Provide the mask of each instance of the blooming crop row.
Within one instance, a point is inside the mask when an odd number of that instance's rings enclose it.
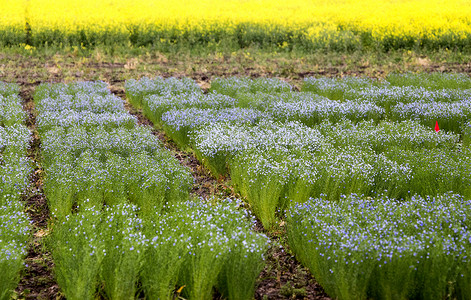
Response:
[[[161,95],[162,86],[155,90],[156,96],[143,97],[144,111],[150,112],[153,121],[164,128],[171,138],[184,147],[192,146],[198,158],[216,176],[223,175],[230,171],[232,182],[252,206],[256,214],[267,227],[274,225],[276,209],[285,207],[290,200],[302,201],[325,193],[331,199],[338,198],[341,194],[356,193],[371,195],[383,193],[393,197],[406,198],[417,193],[424,195],[442,193],[451,190],[468,196],[469,168],[470,158],[468,150],[462,151],[456,146],[460,139],[458,135],[442,131],[438,133],[414,120],[406,120],[400,122],[380,121],[385,115],[384,109],[375,105],[366,97],[356,100],[333,100],[306,92],[289,92],[290,86],[277,79],[264,79],[230,78],[217,79],[212,94],[186,94],[182,84],[179,95]],[[336,85],[339,90],[349,87],[376,87],[384,84],[366,79],[348,78],[344,80],[311,79],[306,81],[311,84],[324,82]],[[257,109],[264,113],[248,123],[241,111],[254,113]],[[218,91],[236,97],[227,99],[217,95]],[[147,94],[151,93],[152,88],[145,88]]]
[[[224,44],[239,48],[254,44],[262,46],[288,48],[348,50],[367,49],[379,49],[384,51],[401,48],[469,48],[471,29],[468,21],[471,11],[467,1],[455,0],[445,3],[437,0],[431,1],[365,1],[353,0],[336,3],[320,0],[306,2],[298,0],[288,2],[227,0],[223,1],[206,0],[174,1],[170,2],[161,0],[145,1],[118,0],[103,2],[84,0],[79,3],[69,0],[39,0],[15,1],[1,0],[0,5],[3,13],[0,19],[0,44],[16,44],[28,42],[35,46],[47,44],[91,45],[119,43],[125,45],[129,43],[137,46],[159,44],[170,45],[180,43],[191,46]]]
[[[198,159],[216,176],[230,173],[232,184],[248,203],[265,228],[275,228],[280,218],[285,218],[290,246],[302,262],[309,267],[329,294],[340,299],[395,298],[416,298],[433,299],[438,295],[468,298],[469,288],[469,225],[471,190],[471,150],[469,146],[469,115],[451,117],[459,125],[463,135],[444,130],[436,131],[424,121],[426,103],[446,115],[449,107],[462,105],[463,110],[469,101],[466,78],[460,79],[464,86],[445,89],[439,87],[451,79],[435,75],[424,78],[412,78],[410,85],[388,83],[366,79],[308,79],[305,84],[325,96],[307,92],[281,91],[279,87],[287,86],[277,80],[253,80],[245,78],[217,79],[211,95],[189,94],[147,96],[143,109],[150,112],[149,105],[160,116],[153,119],[173,136],[174,125],[191,124],[191,129],[184,132]],[[266,115],[255,122],[236,122],[238,114],[199,123],[203,113],[227,112],[235,108],[258,110]],[[425,102],[420,114],[404,116],[401,120],[390,120],[402,104],[418,105],[419,101]],[[428,88],[416,87],[418,81],[428,83]],[[221,100],[218,91],[233,98]],[[443,127],[456,128],[439,119]]]
[[[252,299],[256,280],[264,264],[264,254],[269,246],[266,236],[252,232],[253,218],[237,208],[238,203],[211,204],[203,201],[188,202],[188,192],[192,182],[190,174],[162,145],[149,129],[135,125],[135,121],[123,124],[119,118],[108,118],[109,114],[118,114],[131,117],[125,110],[121,99],[111,95],[98,83],[85,83],[66,85],[43,85],[38,88],[35,98],[41,142],[42,165],[45,171],[45,193],[55,222],[53,231],[47,242],[55,263],[55,273],[58,284],[68,299],[95,299],[97,290],[107,299],[134,298],[139,292],[152,299],[173,299],[176,289],[181,287],[177,293],[192,299],[208,299],[215,288],[228,299]],[[57,117],[54,125],[48,123],[52,114]]]
[[[417,120],[423,124],[432,127],[438,121],[443,129],[451,130],[457,133],[461,133],[463,123],[471,118],[471,80],[466,75],[441,75],[436,73],[427,76],[423,75],[391,75],[388,79],[389,81],[381,82],[356,78],[308,78],[304,80],[303,90],[314,92],[324,96],[345,101],[351,100],[357,102],[368,101],[385,109],[385,116],[393,120],[405,120],[412,119]]]
[[[61,219],[70,212],[74,205],[84,206],[84,202],[96,206],[105,203],[109,205],[120,203],[129,200],[141,206],[146,214],[155,209],[159,210],[166,201],[172,201],[186,198],[192,181],[188,171],[184,168],[164,149],[159,141],[147,129],[138,127],[136,119],[124,110],[122,100],[109,94],[108,90],[99,83],[84,83],[65,85],[41,85],[34,96],[38,113],[37,128],[41,135],[43,164],[46,175],[45,190],[50,208]]]
[[[395,73],[391,73],[386,77],[386,81],[390,84],[396,86],[410,86],[423,87],[423,88],[439,90],[440,89],[471,89],[471,78],[465,74],[433,72],[431,73],[405,73],[401,74]]]
[[[470,294],[471,266],[469,254],[471,250],[471,233],[470,228],[471,201],[458,195],[447,194],[434,197],[414,197],[405,201],[399,201],[383,196],[367,198],[354,195],[341,197],[338,201],[329,201],[324,198],[310,199],[302,204],[297,204],[288,210],[286,218],[288,241],[299,260],[308,267],[328,294],[339,299],[368,299],[375,298],[398,299],[434,299],[447,297],[469,299]]]
[[[186,299],[208,299],[212,297],[213,288],[217,288],[220,293],[230,299],[253,299],[255,281],[264,265],[264,255],[268,246],[268,237],[252,232],[253,220],[244,210],[238,209],[238,203],[228,200],[219,204],[188,201],[168,206],[162,211],[143,218],[135,217],[141,213],[136,206],[125,204],[103,208],[99,207],[81,208],[77,214],[67,216],[63,222],[55,229],[49,241],[56,267],[56,274],[58,282],[69,299],[94,299],[97,286],[104,286],[103,294],[107,299],[126,298],[134,298],[138,288],[138,281],[147,298],[156,299],[173,299],[176,287]]]
[[[10,299],[20,279],[20,271],[23,267],[26,250],[30,236],[30,221],[24,210],[24,206],[19,197],[25,190],[29,184],[29,179],[32,169],[27,153],[30,146],[31,133],[25,125],[25,113],[22,108],[18,95],[19,89],[18,85],[0,82],[0,299]]]

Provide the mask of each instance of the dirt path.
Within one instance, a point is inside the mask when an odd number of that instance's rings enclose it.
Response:
[[[33,162],[34,167],[34,171],[31,177],[31,184],[23,197],[25,204],[25,208],[32,222],[33,239],[29,245],[28,252],[25,261],[26,267],[23,271],[21,280],[15,292],[20,299],[54,299],[61,298],[59,292],[59,288],[53,276],[53,263],[49,252],[44,249],[44,239],[48,232],[49,211],[43,189],[42,171],[38,165],[40,157],[40,141],[35,130],[35,116],[33,112],[34,105],[32,99],[32,89],[29,87],[22,87],[21,95],[24,102],[23,107],[27,114],[28,118],[27,123],[28,128],[33,132],[33,137],[28,155]]]

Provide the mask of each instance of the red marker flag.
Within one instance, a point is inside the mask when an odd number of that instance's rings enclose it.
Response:
[[[438,132],[440,131],[439,124],[438,126],[438,121],[436,121],[435,127],[435,131]]]

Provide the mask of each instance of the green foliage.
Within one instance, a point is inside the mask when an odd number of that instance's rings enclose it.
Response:
[[[144,97],[142,103],[144,115],[150,119],[156,126],[162,123],[162,115],[171,110],[182,110],[191,108],[206,109],[220,109],[233,107],[238,101],[228,96],[216,93],[203,94],[198,91],[191,93],[167,94],[162,96],[157,94]]]
[[[14,83],[8,83],[0,81],[0,96],[6,97],[13,96],[11,95],[15,96],[19,95],[20,91],[20,87],[18,84]]]
[[[164,95],[168,97],[172,95],[176,95],[182,93],[188,94],[191,93],[195,94],[202,93],[200,88],[194,80],[185,77],[180,79],[173,77],[166,79],[158,77],[151,79],[144,77],[139,80],[132,79],[125,82],[126,97],[132,105],[138,108],[142,108],[146,101],[145,98],[151,95],[164,96]]]
[[[467,74],[459,73],[443,73],[439,72],[423,73],[413,73],[409,72],[404,74],[396,73],[391,73],[386,76],[386,81],[395,86],[410,86],[423,87],[429,89],[467,89],[471,88],[471,78]]]
[[[468,123],[463,124],[462,129],[462,135],[463,145],[470,147],[471,145],[471,122],[466,122]]]
[[[467,198],[471,197],[471,154],[468,148],[461,151],[452,151],[440,149],[425,149],[409,150],[392,149],[383,154],[390,159],[408,167],[410,170],[410,177],[407,181],[407,184],[402,186],[396,184],[398,196],[402,198],[417,194],[424,197],[428,195],[432,196],[452,191],[462,195]]]
[[[337,78],[319,77],[321,78],[309,77],[304,79],[302,87],[302,91],[307,92],[313,92],[317,94],[321,95],[333,100],[342,100],[346,99],[346,95],[347,91],[352,90],[356,90],[373,86],[380,86],[382,82],[377,81],[367,78],[363,78],[348,76],[341,78]]]
[[[246,77],[231,77],[227,78],[216,78],[211,82],[211,86],[210,91],[215,92],[237,98],[240,93],[259,93],[257,92],[266,93],[273,93],[288,92],[292,90],[292,86],[280,79],[276,78],[259,78],[253,79]]]
[[[4,300],[11,299],[14,291],[20,280],[20,272],[24,266],[24,257],[26,256],[28,241],[31,237],[30,226],[30,221],[27,215],[24,211],[23,204],[18,200],[8,195],[0,194],[0,283],[0,299]]]
[[[167,207],[164,214],[154,216],[151,222],[147,224],[146,235],[151,241],[146,254],[155,264],[144,265],[142,274],[143,286],[145,291],[149,296],[164,299],[171,299],[175,288],[183,287],[182,294],[190,299],[207,299],[212,297],[214,286],[230,299],[252,299],[255,286],[255,280],[263,266],[264,254],[267,249],[267,238],[263,235],[255,233],[251,230],[253,219],[249,218],[243,210],[236,209],[239,203],[228,200],[220,204],[215,204],[199,202],[186,202],[175,206]]]
[[[104,248],[100,272],[100,281],[102,282],[104,293],[107,299],[135,299],[137,288],[139,273],[144,263],[153,264],[150,260],[144,261],[144,255],[146,247],[145,237],[142,233],[142,220],[136,217],[138,210],[136,206],[125,204],[124,205],[110,206],[106,207],[103,213],[103,218],[99,226],[100,236],[103,240]]]
[[[407,150],[424,149],[434,149],[436,148],[452,150],[457,148],[457,142],[460,140],[458,135],[444,131],[436,132],[429,127],[420,124],[420,122],[413,120],[407,120],[399,122],[387,121],[380,121],[378,124],[371,120],[355,123],[349,120],[344,119],[334,123],[325,121],[315,128],[321,132],[331,144],[337,147],[345,147],[349,145],[353,145],[361,147],[369,147],[378,153],[384,152],[391,148]]]
[[[104,245],[98,229],[102,216],[101,209],[91,208],[81,209],[79,214],[69,215],[62,221],[55,224],[52,234],[48,241],[48,245],[55,263],[54,273],[57,281],[67,299],[95,299],[97,290],[98,278],[101,263],[104,257]]]
[[[142,234],[142,220],[136,217],[137,207],[126,204],[110,207],[106,207],[103,211],[101,206],[97,208],[91,205],[87,208],[79,207],[76,214],[68,215],[61,221],[57,219],[52,234],[46,241],[54,259],[56,280],[68,299],[94,299],[99,291],[99,286],[103,286],[103,292],[108,299],[134,299],[137,287],[138,275],[142,265],[145,249],[145,238]]]
[[[458,195],[447,194],[435,197],[422,197],[414,196],[405,201],[399,201],[383,196],[372,198],[353,195],[341,197],[339,201],[330,201],[322,198],[312,199],[303,204],[297,204],[289,209],[286,218],[288,242],[299,260],[308,267],[327,293],[332,297],[343,299],[412,299],[431,299],[453,297],[467,290],[468,272],[470,264],[467,254],[469,250],[469,221],[467,217],[470,207],[469,201]]]

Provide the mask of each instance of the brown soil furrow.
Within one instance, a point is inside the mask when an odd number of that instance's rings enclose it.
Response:
[[[53,273],[53,263],[50,254],[44,247],[44,239],[48,232],[49,211],[43,189],[42,171],[39,165],[40,153],[40,141],[35,128],[35,122],[34,105],[32,99],[33,85],[22,85],[21,97],[24,101],[23,107],[28,115],[27,124],[29,128],[33,133],[32,143],[29,152],[29,158],[33,161],[34,171],[31,177],[31,185],[23,197],[25,204],[25,209],[29,216],[32,222],[32,228],[33,238],[29,245],[28,252],[25,261],[26,266],[23,272],[21,280],[16,290],[18,298],[29,299],[60,299],[59,287],[55,281]]]

